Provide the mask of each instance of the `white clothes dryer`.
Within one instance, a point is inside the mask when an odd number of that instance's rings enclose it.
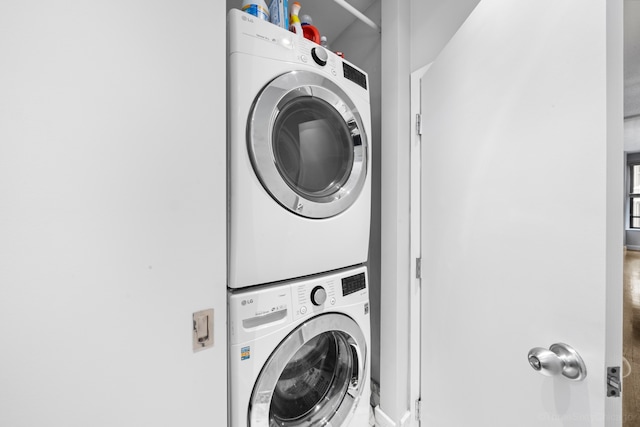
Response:
[[[305,279],[241,290],[229,290],[229,379],[230,427],[348,427],[365,427],[369,425],[370,401],[370,325],[366,267],[362,266]]]
[[[229,191],[228,262],[228,287],[237,288],[290,279],[360,264],[367,261],[370,226],[371,192],[370,106],[367,74],[323,47],[274,25],[237,10],[228,13],[228,120],[228,187]]]

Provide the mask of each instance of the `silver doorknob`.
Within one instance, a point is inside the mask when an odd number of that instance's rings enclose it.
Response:
[[[533,369],[547,376],[552,376],[560,374],[571,380],[580,381],[584,379],[587,374],[586,365],[581,357],[571,346],[561,343],[552,344],[549,349],[538,347],[531,349],[528,354],[528,360]]]

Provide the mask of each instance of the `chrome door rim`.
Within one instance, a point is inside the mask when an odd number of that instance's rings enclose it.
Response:
[[[321,411],[316,414],[318,419],[303,420],[299,425],[313,425],[324,420],[326,425],[340,425],[351,416],[363,392],[365,371],[368,361],[366,357],[366,341],[361,329],[353,319],[343,314],[329,313],[317,316],[304,323],[291,332],[272,353],[262,369],[257,379],[249,402],[248,419],[248,427],[269,427],[271,402],[276,385],[291,358],[307,343],[321,334],[335,332],[343,334],[347,339],[351,348],[357,355],[357,377],[354,382],[349,384],[339,405],[336,410],[327,415]]]
[[[368,142],[362,119],[354,103],[338,85],[322,75],[308,71],[291,71],[277,77],[265,86],[254,102],[249,115],[247,129],[247,143],[252,165],[263,186],[276,201],[295,214],[310,218],[327,218],[337,215],[350,207],[358,198],[366,180],[368,156]],[[294,190],[280,174],[273,151],[273,128],[279,113],[289,101],[303,96],[320,98],[331,105],[342,118],[349,129],[353,152],[353,163],[350,174],[345,183],[336,188],[331,194],[324,194],[318,197],[310,197]]]

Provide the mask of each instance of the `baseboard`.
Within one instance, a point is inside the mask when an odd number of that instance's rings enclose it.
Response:
[[[632,245],[626,245],[626,249],[628,250],[635,251],[640,251],[640,246]]]

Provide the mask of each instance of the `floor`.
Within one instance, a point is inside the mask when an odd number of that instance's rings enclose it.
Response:
[[[630,364],[623,367],[623,405],[623,427],[640,427],[640,252],[634,251],[625,251],[624,264],[624,297],[623,332],[624,336],[623,355]]]

